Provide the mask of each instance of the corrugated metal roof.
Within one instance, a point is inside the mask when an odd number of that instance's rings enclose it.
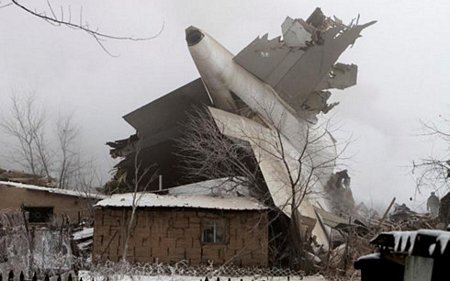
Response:
[[[211,209],[230,210],[263,210],[268,208],[256,200],[251,198],[231,196],[223,197],[218,197],[202,195],[159,195],[152,193],[137,193],[136,196],[137,207],[170,207],[193,208]],[[97,203],[95,206],[104,207],[131,207],[133,200],[133,193],[128,193],[124,194],[116,194]]]
[[[88,192],[78,191],[74,190],[70,190],[55,188],[46,187],[33,185],[25,184],[14,182],[4,181],[0,181],[0,186],[12,187],[25,189],[32,190],[47,192],[62,195],[79,197],[83,198],[102,199],[106,198],[107,196],[105,195]]]

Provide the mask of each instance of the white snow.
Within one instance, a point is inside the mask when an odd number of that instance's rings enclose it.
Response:
[[[443,232],[445,233],[440,233],[436,240],[438,244],[439,242],[440,244],[441,254],[444,254],[445,251],[447,246],[450,239],[450,232]]]
[[[169,189],[168,193],[172,195],[232,195],[236,196],[240,194],[248,196],[249,192],[248,187],[239,184],[240,182],[244,182],[246,178],[240,177],[234,177],[230,178],[222,178],[204,181],[175,187]]]
[[[429,254],[431,257],[434,253],[436,245],[436,243],[434,243],[430,245],[429,248]]]
[[[135,202],[138,207],[171,207],[194,208],[214,209],[233,210],[261,210],[268,208],[254,199],[250,198],[233,196],[224,196],[224,197],[200,195],[159,195],[152,193],[136,193]],[[117,194],[113,195],[109,198],[100,201],[94,206],[107,207],[131,207],[133,204],[133,199],[134,193],[126,193],[124,194]]]
[[[81,240],[86,238],[93,237],[94,229],[94,228],[90,227],[92,228],[85,228],[79,231],[72,233],[73,240]]]
[[[357,261],[364,260],[380,259],[380,253],[373,253],[371,254],[365,255],[358,258]]]
[[[89,192],[85,192],[73,190],[68,190],[56,188],[46,187],[26,184],[14,182],[6,181],[0,181],[0,185],[11,187],[21,188],[25,189],[41,191],[57,194],[71,196],[86,198],[99,199],[103,199],[107,197],[107,196],[100,194],[93,193]]]
[[[414,248],[417,235],[417,232],[412,232],[410,235],[410,247],[408,251],[408,255],[409,254],[411,255]]]
[[[92,241],[94,240],[90,239],[86,241],[78,244],[77,247],[81,250],[85,250],[94,242]]]
[[[394,236],[395,245],[394,246],[394,250],[400,252],[407,252],[411,253],[413,248],[414,248],[415,238],[416,240],[417,231],[395,231],[391,232],[385,232],[385,234],[390,234]],[[407,248],[407,244],[409,240],[410,244],[410,245],[408,249]]]
[[[441,230],[433,229],[422,229],[415,231],[401,231],[383,232],[382,234],[392,235],[394,238],[394,251],[403,252],[407,252],[411,255],[414,248],[414,245],[417,235],[427,236],[436,238],[436,243],[430,245],[428,250],[430,255],[433,255],[435,251],[436,245],[439,243],[441,255],[445,252],[446,248],[449,243],[450,239],[450,232]],[[409,247],[407,250],[407,241],[411,242]]]
[[[430,236],[438,237],[439,235],[448,233],[450,232],[442,230],[434,229],[419,229],[418,231],[417,229],[417,234],[421,235]]]

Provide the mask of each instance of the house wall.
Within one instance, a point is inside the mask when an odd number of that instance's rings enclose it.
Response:
[[[158,261],[170,263],[182,260],[187,260],[193,265],[208,263],[208,260],[213,260],[215,264],[222,264],[228,260],[235,265],[252,266],[266,266],[268,258],[268,224],[267,213],[262,213],[255,211],[226,211],[171,208],[148,208],[136,210],[136,219],[130,235],[127,257],[128,261],[141,263]],[[119,208],[103,208],[95,210],[93,257],[95,261],[104,261],[109,260],[118,261],[122,255],[126,227],[131,213],[131,209]],[[225,244],[201,244],[201,224],[209,220],[221,218],[225,220],[227,232]]]
[[[89,218],[92,214],[92,206],[97,200],[82,198],[74,196],[63,195],[44,191],[33,190],[8,186],[4,185],[0,185],[0,209],[4,209],[9,208],[14,209],[19,208],[23,205],[26,207],[53,207],[54,220],[60,222],[63,215],[67,215],[71,223],[78,223],[79,218]]]
[[[440,222],[445,223],[443,224],[448,225],[450,222],[450,193],[449,193],[445,195],[440,201],[439,218]]]

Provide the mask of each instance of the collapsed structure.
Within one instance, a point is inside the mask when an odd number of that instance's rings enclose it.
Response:
[[[346,197],[350,207],[355,206],[349,188],[349,175],[335,175],[335,161],[338,155],[334,139],[325,126],[318,125],[319,115],[332,109],[338,103],[328,104],[327,101],[331,94],[330,89],[344,89],[356,84],[357,66],[336,62],[342,52],[360,36],[361,31],[375,22],[360,24],[356,21],[346,25],[336,18],[326,17],[318,7],[307,20],[287,18],[282,25],[282,36],[271,39],[266,35],[257,38],[235,56],[202,30],[192,26],[186,29],[186,39],[189,50],[200,74],[200,78],[124,116],[125,120],[136,129],[136,134],[126,139],[109,142],[111,157],[123,159],[117,164],[114,179],[107,187],[110,192],[139,190],[160,192],[180,185],[205,180],[201,177],[185,177],[182,152],[186,150],[177,144],[177,139],[183,138],[183,126],[193,110],[204,110],[213,121],[222,138],[249,151],[254,160],[258,188],[249,187],[251,193],[277,213],[276,217],[285,218],[289,221],[290,232],[303,237],[299,240],[312,239],[319,248],[326,250],[330,243],[329,232],[322,215],[337,208],[333,198]],[[230,177],[245,176],[239,166]],[[202,136],[208,139],[208,133],[202,132]]]

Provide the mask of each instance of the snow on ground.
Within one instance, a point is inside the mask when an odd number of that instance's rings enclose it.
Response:
[[[88,271],[79,271],[78,280],[82,279],[84,281],[107,281],[105,280],[114,281],[200,281],[204,281],[206,277],[193,276],[171,275],[172,276],[162,275],[155,276],[133,275],[124,275],[118,274],[111,276],[106,277],[99,274],[93,274]],[[298,276],[289,276],[289,280],[287,276],[276,277],[258,276],[243,276],[239,277],[217,276],[211,277],[207,278],[212,281],[216,281],[217,277],[221,280],[227,281],[229,277],[230,280],[255,281],[299,281],[301,280],[306,281],[326,281],[325,277],[318,275],[308,276],[304,277]]]
[[[79,231],[75,232],[72,234],[73,240],[79,240],[87,238],[92,237],[94,232],[94,228],[90,227],[92,228],[85,228]]]

